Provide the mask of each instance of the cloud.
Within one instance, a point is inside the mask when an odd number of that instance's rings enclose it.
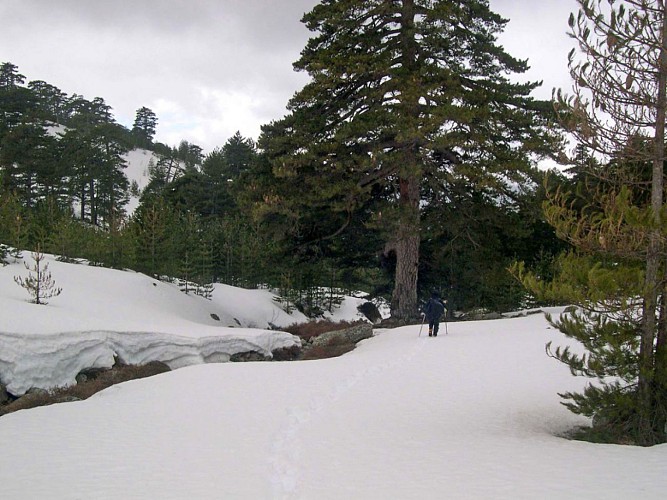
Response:
[[[1,0],[0,61],[15,63],[28,80],[45,80],[69,94],[78,93],[88,98],[103,97],[121,123],[131,126],[137,109],[143,106],[151,108],[158,115],[157,140],[175,145],[182,139],[199,144],[207,152],[223,144],[238,129],[244,136],[257,137],[260,125],[283,116],[288,99],[307,82],[307,75],[293,72],[292,67],[311,34],[300,22],[301,17],[317,4],[317,0]],[[528,3],[511,0],[491,0],[491,8],[511,20],[501,41],[513,56],[529,59],[532,68],[527,77],[532,80],[546,80],[540,98],[550,98],[551,87],[567,83],[565,59],[569,48],[564,46],[568,6],[564,0],[546,0]]]
[[[566,36],[568,15],[576,6],[575,0],[546,0],[530,2],[530,8],[527,8],[527,3],[514,0],[491,0],[491,8],[509,21],[504,32],[498,39],[510,55],[520,59],[528,59],[530,69],[520,80],[543,81],[542,87],[536,90],[535,96],[542,99],[550,99],[553,87],[566,89],[571,86],[567,66],[567,55],[574,43]]]
[[[46,80],[69,94],[77,93],[91,99],[100,95],[111,106],[117,119],[125,125],[131,125],[137,108],[148,105],[158,116],[157,139],[176,144],[181,138],[199,143],[206,151],[223,144],[237,129],[255,138],[259,132],[259,124],[282,116],[286,102],[305,82],[304,76],[295,74],[291,66],[308,39],[308,30],[299,22],[302,15],[316,4],[317,0],[292,0],[285,2],[258,0],[118,0],[111,2],[72,0],[11,0],[0,7],[3,29],[0,35],[0,60],[15,63],[28,80]],[[170,103],[171,110],[160,113],[166,103]],[[176,139],[179,130],[185,134]]]

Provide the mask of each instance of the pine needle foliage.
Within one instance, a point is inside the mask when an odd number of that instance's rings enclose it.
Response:
[[[576,48],[569,53],[569,64],[574,90],[570,97],[556,91],[553,101],[567,128],[578,141],[575,176],[579,184],[574,189],[557,191],[545,205],[546,218],[577,251],[561,258],[561,268],[552,283],[545,284],[516,266],[514,271],[535,294],[543,293],[577,305],[577,309],[552,323],[575,342],[575,347],[546,348],[548,353],[569,366],[573,374],[597,379],[582,394],[563,394],[571,411],[593,417],[592,435],[616,442],[650,445],[667,441],[667,231],[664,200],[665,130],[667,111],[667,4],[661,0],[578,0],[579,12],[570,16],[569,27],[582,57],[576,58]]]
[[[258,145],[270,162],[273,179],[264,197],[264,213],[277,219],[301,245],[340,237],[358,218],[375,227],[384,241],[383,254],[395,257],[394,285],[391,304],[393,317],[408,319],[417,316],[417,275],[419,267],[423,190],[458,181],[493,188],[497,193],[527,181],[530,153],[546,153],[554,143],[545,126],[550,107],[529,97],[538,82],[514,84],[506,76],[526,72],[528,62],[512,58],[496,40],[508,21],[490,10],[488,0],[404,0],[398,1],[324,0],[302,19],[313,34],[294,67],[309,74],[311,81],[289,101],[289,116],[264,128]]]

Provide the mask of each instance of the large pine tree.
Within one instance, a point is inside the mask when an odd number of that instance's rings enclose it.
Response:
[[[312,79],[289,103],[290,114],[283,120],[266,127],[259,144],[270,159],[274,176],[287,180],[263,199],[277,211],[297,219],[307,212],[323,207],[330,216],[320,212],[321,232],[338,233],[370,198],[382,198],[383,205],[374,204],[372,217],[385,232],[385,253],[397,257],[392,301],[392,316],[405,321],[417,314],[417,279],[420,249],[421,193],[426,184],[437,187],[451,182],[455,178],[492,187],[499,193],[524,180],[529,164],[527,154],[544,146],[546,137],[541,116],[542,105],[528,96],[538,83],[512,84],[506,75],[527,71],[527,63],[511,57],[496,41],[507,21],[491,11],[487,0],[365,0],[325,0],[302,19],[313,33],[294,68],[308,72]],[[339,228],[331,227],[332,221],[339,222]]]

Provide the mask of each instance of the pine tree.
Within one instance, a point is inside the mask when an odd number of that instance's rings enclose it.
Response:
[[[17,66],[9,62],[4,63],[0,64],[0,87],[13,87],[22,86],[25,82],[25,76],[19,73]]]
[[[84,234],[87,229],[75,220],[72,213],[72,215],[58,218],[54,225],[53,230],[49,235],[47,251],[58,256],[57,260],[64,262],[75,262],[75,258],[79,258],[83,257],[83,249],[85,237]]]
[[[250,170],[256,161],[258,155],[255,143],[250,139],[244,138],[237,132],[220,148],[216,148],[204,158],[202,165],[202,171],[207,203],[201,214],[217,216],[227,216],[237,212],[236,194],[248,188],[247,183],[252,182],[253,176]]]
[[[214,289],[214,262],[213,258],[214,252],[214,245],[213,238],[208,234],[208,229],[204,228],[200,237],[199,242],[196,268],[197,284],[196,294],[210,300],[212,297]]]
[[[142,205],[135,212],[132,223],[132,230],[135,238],[136,258],[138,269],[158,278],[162,276],[176,276],[178,272],[178,216],[162,198],[156,198]]]
[[[181,213],[179,217],[179,235],[178,240],[180,259],[179,274],[178,274],[181,291],[187,294],[191,291],[196,291],[196,272],[198,261],[197,254],[199,250],[200,227],[198,217],[192,213]]]
[[[141,107],[136,112],[134,124],[132,130],[132,134],[136,141],[136,145],[140,147],[147,148],[151,145],[155,135],[158,119],[154,112],[150,109],[146,107]]]
[[[41,117],[46,120],[59,124],[63,124],[67,119],[67,95],[58,88],[42,80],[29,81],[28,87],[34,94],[37,98],[38,108],[41,112]]]
[[[181,260],[179,270],[179,276],[178,281],[180,290],[186,294],[188,294],[192,291],[196,290],[196,286],[193,281],[194,272],[195,274],[192,252],[192,250],[186,249]]]
[[[124,172],[126,165],[123,155],[128,149],[123,130],[119,125],[106,121],[106,111],[101,115],[85,115],[82,111],[78,116],[79,126],[68,130],[63,136],[61,143],[63,160],[69,167],[68,186],[70,196],[79,201],[81,219],[96,225],[107,226],[111,220],[121,217],[129,198],[129,183]]]
[[[315,36],[309,40],[294,68],[308,72],[312,79],[289,103],[290,114],[283,120],[265,127],[259,145],[271,161],[274,175],[284,182],[264,195],[271,211],[293,221],[292,228],[303,235],[309,223],[322,240],[340,235],[369,200],[381,198],[385,205],[366,215],[380,220],[386,238],[385,253],[395,254],[396,262],[391,316],[405,320],[417,315],[417,284],[421,231],[420,201],[424,182],[447,184],[452,177],[497,186],[497,191],[508,190],[513,182],[526,182],[527,152],[544,148],[546,134],[541,113],[548,107],[529,98],[537,83],[513,84],[503,75],[527,71],[527,63],[510,57],[496,41],[507,21],[491,11],[487,0],[425,0],[379,1],[325,0],[302,19]]]
[[[28,277],[25,279],[19,276],[14,277],[15,282],[29,293],[33,298],[32,303],[47,305],[46,300],[59,295],[63,290],[55,286],[55,282],[48,268],[48,263],[44,262],[44,254],[40,252],[39,245],[36,250],[30,254],[35,262],[32,268],[26,263],[24,263],[25,268],[29,271]]]
[[[59,152],[56,139],[48,134],[43,124],[37,123],[20,123],[7,132],[0,142],[0,166],[5,165],[11,188],[21,199],[26,208],[32,208],[41,200],[51,197],[62,198],[65,192],[64,172],[59,157]]]
[[[202,147],[184,140],[181,141],[177,150],[177,158],[182,161],[185,167],[185,172],[190,172],[198,170],[203,160]]]
[[[3,243],[10,245],[9,253],[15,262],[22,258],[22,252],[28,237],[28,224],[26,220],[26,215],[18,197],[12,193],[0,192],[0,238]]]
[[[256,156],[256,147],[253,140],[242,137],[238,130],[222,147],[222,154],[224,158],[224,163],[225,169],[224,174],[228,180],[235,180],[244,173],[248,171]]]
[[[0,181],[0,265],[5,265],[9,253],[7,243],[9,240],[9,220],[11,220],[11,214],[12,210],[8,209],[9,201],[9,196],[4,193],[2,189],[2,184]]]
[[[128,268],[134,268],[136,263],[136,250],[132,233],[130,229],[130,224],[124,215],[115,215],[109,222],[103,233],[105,237],[105,253],[102,261],[105,266],[119,269]]]
[[[575,194],[558,191],[546,208],[546,215],[559,234],[577,247],[577,252],[560,261],[560,271],[552,285],[541,284],[529,276],[525,281],[534,288],[580,305],[580,311],[555,322],[560,330],[583,343],[587,353],[578,356],[567,349],[555,349],[552,354],[570,366],[574,373],[601,379],[582,394],[565,394],[573,411],[595,417],[594,428],[606,427],[619,439],[630,439],[644,446],[667,440],[667,266],[665,260],[664,202],[665,120],[667,105],[667,4],[661,0],[608,2],[579,0],[580,11],[569,19],[572,37],[577,41],[582,57],[577,60],[575,48],[570,54],[570,71],[574,84],[574,94],[570,96],[557,92],[555,103],[567,126],[583,148],[597,159],[589,161],[579,153],[578,175],[588,182]],[[617,377],[615,382],[609,383],[609,376]]]

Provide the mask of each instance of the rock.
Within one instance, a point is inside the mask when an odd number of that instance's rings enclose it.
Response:
[[[371,325],[367,323],[360,323],[360,324],[344,329],[326,332],[313,339],[312,344],[314,346],[327,346],[338,344],[355,344],[362,340],[373,336],[373,330]]]
[[[261,361],[267,361],[272,359],[260,353],[255,351],[248,351],[246,352],[236,353],[230,356],[230,362],[238,362]]]
[[[68,396],[55,397],[51,402],[51,404],[74,402],[80,401],[83,400],[75,396],[68,395]]]
[[[212,319],[216,321],[220,321],[220,317],[216,314],[215,313],[211,313],[210,315]]]
[[[272,351],[273,359],[275,361],[290,361],[294,360],[298,358],[301,352],[301,347],[296,345],[292,345],[294,346],[281,348],[276,350]]]
[[[370,321],[374,324],[378,324],[383,319],[377,307],[374,303],[370,302],[366,302],[360,305],[356,308]]]
[[[501,313],[486,310],[484,309],[476,309],[470,311],[460,318],[465,321],[495,320],[500,319],[504,319]]]
[[[171,368],[166,363],[156,360],[147,363],[143,365],[139,365],[145,370],[146,370],[149,375],[155,375],[171,371]]]
[[[0,405],[8,403],[11,399],[9,395],[6,390],[5,386],[1,384],[0,385]]]
[[[46,389],[34,387],[32,388],[31,388],[27,391],[26,392],[23,397],[28,396],[36,396],[34,397],[42,396],[46,396],[48,395],[48,391]]]
[[[78,384],[84,383],[90,380],[93,380],[97,378],[102,374],[110,370],[110,368],[88,368],[83,370],[76,375],[75,379]]]
[[[387,328],[389,329],[396,328],[408,325],[420,324],[422,320],[421,318],[401,319],[393,317],[389,317],[382,320],[377,326],[381,328]]]

